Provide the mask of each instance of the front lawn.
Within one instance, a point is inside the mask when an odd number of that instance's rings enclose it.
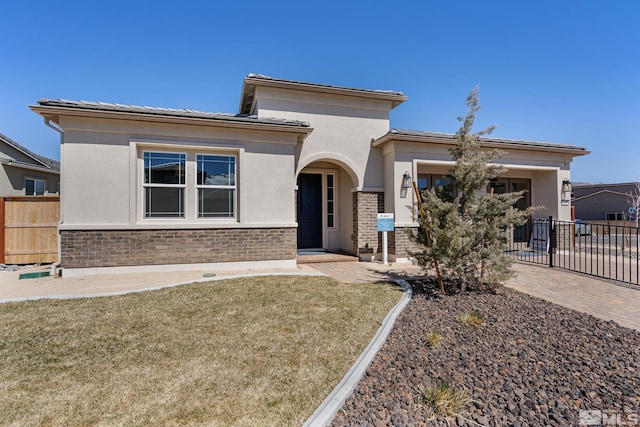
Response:
[[[224,280],[123,296],[76,300],[21,302],[0,305],[0,425],[300,425],[313,412],[346,372],[372,337],[386,314],[401,297],[400,287],[387,284],[342,284],[325,277],[278,276]]]

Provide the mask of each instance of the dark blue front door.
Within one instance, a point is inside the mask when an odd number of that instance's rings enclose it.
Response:
[[[322,175],[318,174],[300,174],[298,178],[297,209],[298,228],[297,241],[298,248],[322,248]]]

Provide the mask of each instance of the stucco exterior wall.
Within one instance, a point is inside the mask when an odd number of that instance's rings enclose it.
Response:
[[[379,150],[371,150],[371,140],[381,136],[389,130],[389,112],[393,106],[387,101],[297,91],[275,88],[257,87],[256,92],[256,106],[258,117],[279,117],[309,122],[314,131],[297,150],[297,167],[298,171],[315,161],[322,160],[331,160],[354,174],[354,184],[359,189],[380,191],[384,186],[382,156]]]
[[[63,188],[62,207],[63,229],[140,228],[171,228],[295,226],[294,212],[282,206],[292,206],[294,194],[294,151],[297,140],[293,135],[275,132],[260,132],[243,129],[229,129],[206,126],[194,126],[82,118],[65,118],[60,125],[65,130],[62,163]],[[198,219],[193,215],[183,219],[145,219],[142,215],[142,181],[143,177],[142,154],[145,150],[194,153],[230,153],[237,156],[237,218],[228,220]],[[196,191],[187,191],[187,211],[195,211]],[[195,176],[187,176],[188,190],[195,186]]]

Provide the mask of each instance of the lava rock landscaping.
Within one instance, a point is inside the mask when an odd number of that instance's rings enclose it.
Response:
[[[385,344],[377,355],[353,393],[338,412],[331,426],[437,426],[441,425],[540,426],[579,426],[579,410],[598,410],[618,417],[628,425],[634,414],[640,414],[640,332],[509,289],[500,287],[490,291],[441,295],[432,280],[412,282],[414,296],[397,321]],[[419,389],[439,381],[446,381],[457,390],[465,390],[471,400],[457,416],[447,417],[435,415],[422,401]],[[460,315],[476,311],[483,316],[483,324],[477,329],[462,322]],[[443,338],[439,344],[431,347],[426,339],[429,332],[440,332]]]

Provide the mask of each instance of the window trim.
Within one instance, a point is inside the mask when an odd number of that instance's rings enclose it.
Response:
[[[336,193],[337,189],[337,173],[333,172],[324,172],[325,190],[326,196],[325,194],[326,213],[325,211],[327,230],[338,230],[338,222],[336,212],[338,212],[337,205],[338,198]],[[333,197],[331,200],[329,197],[329,176],[331,176],[333,182],[331,187],[333,190]],[[329,202],[333,203],[333,208],[331,212],[329,210]],[[329,226],[329,218],[332,217],[333,221],[333,225]]]

